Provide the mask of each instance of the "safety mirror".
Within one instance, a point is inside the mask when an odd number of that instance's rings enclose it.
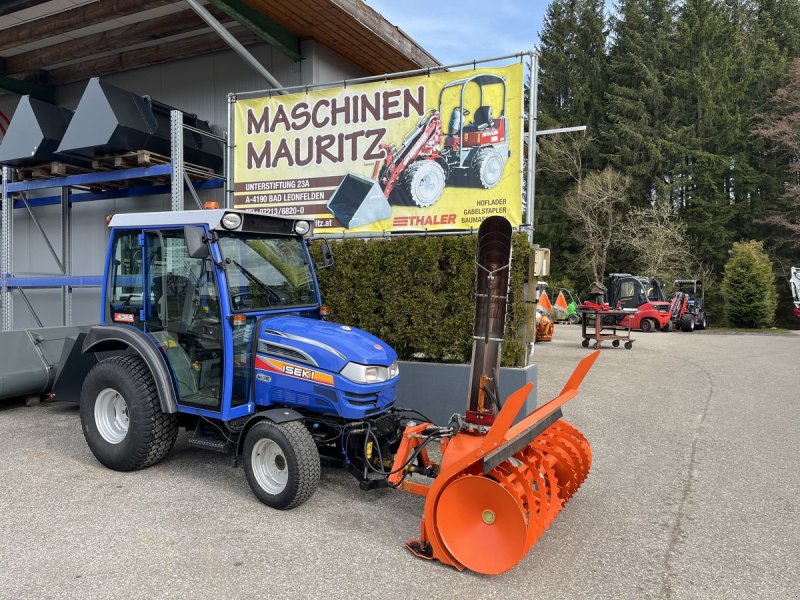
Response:
[[[334,265],[334,259],[333,252],[327,240],[328,239],[323,239],[322,242],[321,255],[322,253],[322,264],[317,266],[317,268],[332,268]]]
[[[209,248],[205,236],[204,228],[197,226],[184,226],[184,236],[188,251],[188,255],[192,258],[198,258],[203,259],[209,257]]]

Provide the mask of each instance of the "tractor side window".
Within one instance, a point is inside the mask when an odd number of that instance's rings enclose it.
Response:
[[[223,358],[222,347],[222,326],[218,291],[214,270],[209,259],[189,258],[182,230],[147,232],[147,253],[146,296],[148,300],[146,329],[165,353],[178,384],[180,403],[215,410],[219,410],[221,398]]]
[[[140,314],[143,307],[143,286],[142,263],[143,249],[139,242],[139,236],[140,232],[136,231],[118,233],[115,237],[114,248],[109,269],[109,288],[107,292],[106,321],[111,322],[140,325]]]

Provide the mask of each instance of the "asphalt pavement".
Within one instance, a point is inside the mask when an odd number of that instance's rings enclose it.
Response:
[[[348,473],[324,468],[319,491],[304,505],[287,513],[266,508],[252,496],[241,469],[232,469],[227,457],[188,447],[186,432],[164,461],[149,469],[126,474],[109,471],[96,462],[83,440],[76,405],[57,403],[29,408],[18,402],[0,403],[0,598],[356,598],[633,598],[800,598],[800,432],[800,335],[734,335],[709,332],[636,334],[633,349],[604,349],[578,396],[564,408],[565,418],[581,428],[593,446],[594,462],[589,478],[537,544],[515,569],[496,577],[479,576],[415,558],[403,548],[403,542],[417,535],[424,499],[395,491],[362,492]],[[556,394],[586,350],[579,345],[579,327],[558,325],[553,342],[536,345],[534,360],[539,366],[539,402]]]

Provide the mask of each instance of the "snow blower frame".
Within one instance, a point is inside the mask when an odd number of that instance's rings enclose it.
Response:
[[[578,394],[578,388],[598,356],[597,351],[582,360],[558,396],[513,425],[534,384],[526,384],[501,403],[498,390],[498,377],[505,322],[511,254],[511,225],[503,217],[490,217],[483,222],[478,232],[476,306],[472,360],[466,415],[455,414],[446,428],[428,423],[407,423],[388,478],[390,486],[426,497],[419,538],[408,541],[407,548],[419,557],[437,560],[461,570],[466,568],[484,574],[496,574],[512,569],[535,543],[587,477],[592,462],[591,446],[579,430],[562,419],[561,407]],[[438,442],[443,459],[437,464],[427,451],[430,443]],[[417,481],[415,475],[427,475],[426,482]]]

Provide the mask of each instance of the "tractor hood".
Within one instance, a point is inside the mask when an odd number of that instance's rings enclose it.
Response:
[[[364,365],[389,366],[397,360],[397,353],[384,342],[376,337],[360,329],[326,321],[293,316],[280,316],[264,320],[260,325],[258,349],[258,353],[280,357],[295,362],[314,365],[331,372],[340,372],[349,361]]]

